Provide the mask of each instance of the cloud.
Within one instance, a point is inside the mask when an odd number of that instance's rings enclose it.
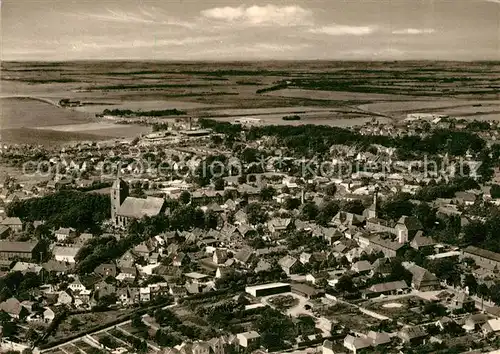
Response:
[[[118,10],[106,9],[106,12],[100,13],[61,13],[61,15],[76,17],[82,19],[91,19],[103,22],[112,22],[128,24],[151,24],[175,26],[188,28],[192,28],[193,24],[173,18],[154,8],[150,11],[145,10],[144,8],[141,8],[137,11],[132,13]]]
[[[223,37],[216,37],[200,36],[198,37],[188,37],[176,39],[153,39],[149,40],[137,39],[132,39],[128,41],[102,42],[98,41],[79,41],[71,43],[71,50],[75,51],[94,50],[117,49],[146,48],[155,48],[162,49],[171,47],[175,47],[213,42],[219,42]]]
[[[333,36],[352,35],[357,36],[368,35],[376,31],[376,28],[371,26],[358,26],[336,25],[331,25],[327,26],[323,26],[318,28],[312,28],[308,31],[311,33],[329,35]]]
[[[207,19],[223,22],[232,23],[238,23],[248,25],[269,25],[286,26],[305,25],[311,23],[312,12],[299,6],[277,6],[269,4],[264,6],[258,6],[256,5],[248,7],[243,6],[237,7],[219,7],[208,9],[201,11],[201,16]]]
[[[411,35],[430,34],[435,32],[435,30],[433,29],[428,28],[426,29],[407,28],[405,29],[396,30],[392,31],[392,34],[404,34]]]

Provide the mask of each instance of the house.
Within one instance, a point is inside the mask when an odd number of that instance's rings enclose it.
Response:
[[[421,291],[428,291],[439,290],[441,287],[439,280],[435,275],[431,273],[426,269],[416,265],[413,265],[407,268],[412,274],[412,282],[411,286],[415,289]]]
[[[500,319],[490,319],[483,325],[481,329],[482,329],[483,333],[487,335],[487,334],[500,332]]]
[[[343,343],[345,348],[349,349],[351,352],[355,354],[361,352],[363,349],[371,347],[371,341],[365,338],[361,337],[356,337],[351,335],[347,335],[344,339]]]
[[[133,249],[133,253],[137,255],[139,257],[141,257],[146,260],[147,259],[148,259],[150,251],[149,250],[149,249],[145,243],[140,243],[140,244],[134,247]]]
[[[72,292],[77,293],[86,290],[85,286],[82,284],[78,276],[75,275],[73,279],[68,285],[68,287]]]
[[[23,225],[21,220],[17,217],[8,217],[6,218],[0,222],[0,225],[10,228],[12,231],[17,232],[21,232],[23,228]]]
[[[92,239],[93,237],[93,235],[89,233],[81,233],[77,240],[77,243],[82,245],[86,243]]]
[[[267,224],[268,229],[272,234],[279,233],[286,231],[292,224],[292,220],[289,218],[272,218]]]
[[[40,255],[38,255],[36,249],[39,242],[22,242],[10,241],[0,240],[0,259],[5,260],[12,260],[19,259],[30,260],[39,259]]]
[[[22,305],[20,301],[15,298],[9,298],[0,304],[0,311],[3,311],[10,315],[13,318],[18,319],[22,319],[26,317],[29,313],[29,311],[23,306]]]
[[[432,249],[437,243],[430,237],[423,236],[423,232],[421,230],[416,233],[416,234],[412,241],[410,242],[410,246],[416,250],[419,250]]]
[[[376,234],[369,239],[369,246],[375,251],[384,253],[385,257],[390,258],[398,257],[403,255],[406,249],[406,244],[393,240],[389,235],[384,235]]]
[[[128,281],[132,282],[136,279],[137,275],[137,270],[136,268],[132,266],[133,267],[124,267],[120,268],[120,271],[116,278],[117,280],[122,281]]]
[[[405,281],[393,281],[391,282],[381,283],[373,285],[369,288],[365,290],[363,295],[366,297],[375,297],[383,294],[384,295],[399,294],[404,292],[408,287]]]
[[[297,259],[291,256],[287,255],[280,259],[278,263],[285,273],[289,276],[295,272],[298,269],[299,263]]]
[[[59,229],[55,231],[55,236],[58,243],[64,243],[75,236],[76,236],[76,232],[74,229],[70,228],[59,228]]]
[[[56,261],[68,263],[72,264],[76,263],[75,257],[80,249],[80,247],[68,247],[56,246],[53,250],[54,257]]]
[[[228,258],[228,254],[227,250],[223,249],[217,249],[214,251],[213,258],[213,263],[218,264],[222,264],[226,262]]]
[[[249,265],[249,264],[254,256],[254,249],[250,247],[244,247],[236,253],[235,252],[234,257],[235,261],[244,265]]]
[[[181,267],[184,263],[188,261],[188,258],[187,258],[185,253],[181,252],[179,252],[174,255],[172,259],[172,265],[176,267]]]
[[[305,284],[299,283],[293,283],[291,286],[291,292],[304,297],[308,299],[315,299],[321,297],[325,295],[325,293],[323,290],[319,290],[311,286]]]
[[[477,330],[479,330],[489,319],[488,315],[480,313],[478,314],[474,314],[467,317],[463,326],[462,326],[467,332],[471,332]]]
[[[500,253],[497,253],[477,247],[473,246],[469,246],[464,249],[462,254],[462,258],[470,258],[474,260],[477,265],[483,268],[490,270],[500,269]]]
[[[257,349],[259,347],[260,339],[260,335],[255,331],[251,331],[247,332],[239,333],[236,336],[239,345],[247,350]]]
[[[68,305],[72,303],[73,302],[73,298],[65,291],[60,291],[57,295],[57,304],[55,305]]]
[[[358,261],[352,265],[351,270],[358,273],[368,273],[372,270],[372,266],[368,261],[364,260],[365,261]]]
[[[62,262],[52,259],[42,264],[42,267],[46,272],[51,273],[58,275],[63,274],[68,272],[69,268],[70,268],[66,262]]]
[[[414,345],[416,345],[423,344],[427,335],[427,333],[423,327],[417,326],[407,326],[398,332],[398,336],[404,343],[408,343]]]
[[[451,306],[456,309],[462,309],[468,312],[470,312],[474,311],[475,307],[475,301],[470,296],[463,292],[459,292],[452,300]]]
[[[116,277],[117,271],[116,266],[113,264],[100,264],[93,272],[105,278],[109,276]]]

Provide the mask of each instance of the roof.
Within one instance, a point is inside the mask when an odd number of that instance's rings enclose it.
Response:
[[[293,266],[297,261],[295,258],[288,255],[286,256],[285,256],[279,260],[279,265],[283,268],[289,268]]]
[[[372,269],[372,266],[368,261],[364,260],[363,261],[359,261],[353,264],[352,266],[352,270],[356,270],[360,272],[367,271]]]
[[[237,336],[240,336],[246,338],[247,340],[249,339],[253,339],[260,338],[260,334],[255,331],[247,331],[249,332],[245,332],[237,334]]]
[[[293,291],[294,290],[305,294],[308,296],[313,296],[318,294],[319,292],[318,290],[313,287],[306,284],[296,283],[295,283],[291,285]]]
[[[464,254],[467,253],[475,255],[498,262],[500,262],[500,254],[491,251],[476,247],[473,246],[469,246],[463,250]]]
[[[37,244],[37,242],[27,242],[7,241],[0,241],[0,252],[11,252],[28,253],[32,253]]]
[[[53,250],[53,254],[56,256],[75,257],[80,249],[80,247],[67,247],[55,246]]]
[[[408,327],[404,328],[399,332],[410,339],[418,338],[423,337],[427,335],[426,331],[421,327],[417,326],[412,326],[414,327]]]
[[[194,279],[202,279],[208,277],[208,275],[203,274],[196,272],[192,272],[184,274],[187,277]]]
[[[0,224],[9,226],[10,225],[22,225],[22,221],[17,217],[8,217],[3,220],[2,220]]]
[[[251,292],[252,290],[259,291],[257,290],[262,290],[276,288],[287,286],[289,287],[290,285],[291,284],[278,282],[279,283],[271,283],[263,284],[252,286],[247,286],[245,289],[246,292]]]
[[[432,246],[436,244],[435,240],[430,237],[423,236],[423,232],[422,231],[418,231],[414,238],[410,243],[412,247],[416,247],[417,248],[421,247]]]
[[[483,329],[484,328],[490,332],[495,332],[500,331],[500,319],[490,319],[483,325]]]
[[[369,290],[373,292],[378,293],[403,289],[409,288],[408,287],[405,281],[393,281],[391,282],[381,283],[373,285],[367,290]]]
[[[152,197],[148,197],[144,199],[143,198],[127,197],[118,210],[117,214],[121,216],[136,218],[141,218],[144,216],[155,216],[159,214],[163,206],[164,202],[163,198]]]
[[[421,230],[422,228],[422,226],[419,220],[414,216],[403,216],[398,220],[398,224],[400,224],[405,225],[408,230]]]
[[[351,335],[347,335],[344,339],[344,346],[350,345],[348,346],[358,349],[366,348],[371,346],[371,341],[364,338],[356,337]]]
[[[1,303],[0,304],[0,310],[4,311],[10,314],[17,315],[19,315],[23,307],[22,306],[20,302],[15,298],[10,298],[5,301]]]

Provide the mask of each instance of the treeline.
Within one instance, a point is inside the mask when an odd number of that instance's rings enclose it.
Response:
[[[173,116],[186,115],[188,112],[175,109],[158,110],[142,111],[136,111],[125,109],[114,109],[112,110],[106,109],[103,111],[103,115],[119,116],[132,117],[139,117],[143,116],[152,117]]]
[[[109,196],[75,191],[59,191],[59,192],[40,198],[33,198],[15,202],[9,204],[6,210],[8,216],[15,216],[20,218],[25,222],[29,221],[44,220],[46,226],[50,228],[69,227],[75,228],[79,232],[87,231],[99,233],[99,226],[103,221],[110,218],[110,201]]]
[[[272,86],[256,90],[256,93],[259,94],[284,89],[288,87],[288,83],[284,82]]]
[[[278,125],[252,126],[246,130],[240,125],[236,125],[226,122],[203,119],[199,123],[205,128],[209,128],[218,133],[233,136],[245,131],[247,140],[256,140],[266,136],[277,137],[279,145],[286,147],[291,151],[301,155],[314,155],[327,153],[332,145],[342,145],[355,146],[366,149],[375,144],[396,148],[400,157],[409,159],[425,155],[448,154],[454,156],[463,156],[469,151],[473,153],[480,153],[486,146],[485,141],[474,133],[445,129],[438,129],[423,137],[417,136],[408,136],[396,137],[372,135],[364,135],[354,130],[320,125],[302,125],[298,126]]]

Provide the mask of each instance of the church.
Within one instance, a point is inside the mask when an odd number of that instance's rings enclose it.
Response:
[[[165,199],[156,197],[139,198],[129,197],[129,187],[127,183],[119,177],[113,184],[111,190],[111,216],[112,222],[115,227],[125,228],[132,219],[140,219],[145,216],[156,216],[163,212],[165,208]]]

